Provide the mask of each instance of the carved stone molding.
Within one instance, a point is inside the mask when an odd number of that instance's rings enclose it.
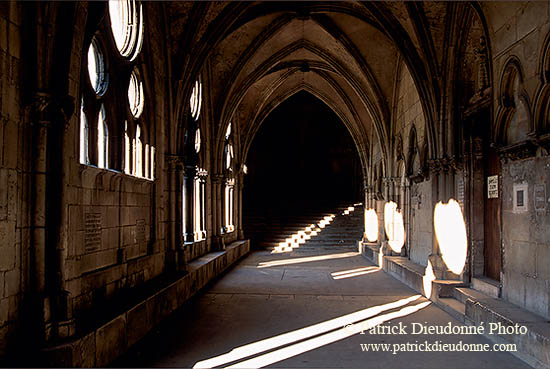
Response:
[[[462,159],[455,157],[444,157],[440,158],[428,160],[428,165],[430,172],[437,175],[441,173],[446,174],[461,171],[463,168],[463,163]]]
[[[411,174],[408,179],[414,183],[419,183],[423,181],[424,181],[425,177],[423,173],[420,170],[419,172]]]
[[[195,173],[196,177],[200,178],[202,180],[206,180],[207,176],[208,178],[208,173],[205,169],[197,168],[196,167]]]
[[[29,105],[33,125],[34,124],[44,124],[56,122],[60,122],[63,123],[63,128],[66,128],[71,117],[74,112],[74,98],[68,95],[60,96],[51,95],[51,94],[43,92],[37,92]]]
[[[429,159],[428,162],[428,168],[430,173],[433,174],[437,175],[442,171],[442,167],[441,160],[439,159]]]
[[[519,160],[524,159],[535,156],[538,145],[534,139],[530,139],[514,144],[502,147],[497,150],[500,157],[501,161],[505,162]]]
[[[449,159],[449,168],[455,172],[459,172],[463,170],[464,166],[464,161],[460,158],[454,156]]]
[[[537,144],[542,147],[546,149],[546,150],[550,150],[550,133],[542,135],[537,139]]]

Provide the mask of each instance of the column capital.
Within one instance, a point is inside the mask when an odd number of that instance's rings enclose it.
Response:
[[[32,124],[44,125],[49,128],[53,122],[62,123],[63,128],[66,128],[71,117],[74,112],[74,98],[68,95],[58,96],[45,92],[38,91],[32,98],[28,106],[30,110]]]

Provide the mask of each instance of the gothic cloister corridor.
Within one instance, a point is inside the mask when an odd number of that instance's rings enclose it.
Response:
[[[550,36],[550,1],[199,1],[185,0],[23,1],[0,1],[0,367],[220,366],[321,367],[550,368]],[[423,334],[401,334],[406,326],[426,329]],[[363,326],[377,334],[359,334]]]
[[[351,224],[361,223],[361,215],[350,222],[340,212],[318,235],[288,252],[255,251],[179,310],[126,355],[111,365],[118,367],[212,368],[217,367],[252,368],[264,367],[285,368],[331,368],[460,369],[464,368],[481,369],[487,368],[520,369],[530,367],[508,353],[482,352],[441,352],[437,353],[423,352],[363,352],[360,345],[370,343],[395,345],[436,340],[432,334],[413,334],[411,323],[416,322],[431,325],[462,325],[459,321],[363,258],[353,247],[343,246],[335,236],[344,236]],[[406,325],[407,335],[369,334],[366,327],[363,335],[348,325],[352,324],[361,329],[377,319],[384,325]],[[444,335],[438,338],[442,343],[493,344],[479,335]]]

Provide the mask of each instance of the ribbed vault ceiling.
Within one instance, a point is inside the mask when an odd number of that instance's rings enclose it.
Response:
[[[170,27],[174,70],[184,83],[200,72],[205,64],[209,65],[211,82],[211,99],[214,115],[213,120],[220,123],[219,132],[231,121],[235,122],[241,135],[242,155],[246,157],[246,152],[263,119],[279,104],[294,93],[303,89],[309,91],[330,106],[347,126],[355,141],[359,152],[368,152],[369,145],[379,145],[381,152],[386,152],[390,134],[391,114],[396,85],[395,77],[401,60],[405,62],[417,86],[426,111],[437,111],[439,91],[437,80],[444,53],[443,43],[446,15],[454,4],[428,3],[291,2],[170,2],[166,4]],[[429,125],[433,121],[428,115],[426,119]],[[185,102],[184,93],[180,98]]]

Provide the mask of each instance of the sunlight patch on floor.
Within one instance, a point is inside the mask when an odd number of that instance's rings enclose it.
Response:
[[[230,363],[283,346],[291,345],[236,364],[230,367],[259,368],[323,346],[365,331],[384,322],[411,314],[429,305],[429,301],[406,307],[400,310],[380,315],[389,310],[403,307],[419,299],[422,295],[414,295],[409,297],[385,304],[367,308],[362,310],[306,327],[235,348],[227,353],[195,363],[194,368],[212,368]]]
[[[357,252],[346,252],[348,253],[328,254],[308,257],[296,258],[292,258],[280,260],[271,261],[267,262],[260,262],[257,267],[260,268],[264,268],[271,267],[288,265],[319,261],[334,259],[354,257],[361,254]]]

